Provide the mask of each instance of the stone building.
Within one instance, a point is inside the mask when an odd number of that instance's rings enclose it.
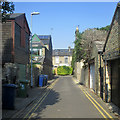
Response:
[[[30,55],[29,48],[29,42],[30,30],[28,25],[27,20],[25,16],[25,13],[14,13],[9,16],[10,17],[6,20],[7,21],[2,23],[2,66],[4,66],[6,62],[7,63],[13,63],[17,66],[18,70],[18,75],[17,79],[19,80],[22,79],[26,79],[26,76],[27,66],[29,63],[29,53]]]
[[[102,57],[102,52],[105,41],[104,37],[102,40],[96,40],[91,43],[91,48],[90,57],[88,63],[88,73],[89,71],[88,75],[89,79],[88,77],[88,84],[89,88],[91,88],[99,97],[100,95],[102,99],[103,97],[103,69],[104,65]]]
[[[73,48],[72,50],[69,46],[68,49],[55,49],[54,48],[52,57],[53,65],[53,69],[55,69],[59,66],[71,66],[72,56]]]
[[[99,33],[97,37],[95,36],[89,41],[88,41],[89,43],[88,48],[84,48],[88,51],[90,51],[86,55],[90,57],[87,57],[87,62],[84,62],[86,61],[82,59],[80,62],[76,62],[75,65],[75,77],[79,80],[81,84],[83,84],[87,87],[94,91],[99,97],[100,95],[102,99],[103,97],[103,70],[104,62],[103,64],[102,54],[104,45],[106,38],[107,35],[105,31],[98,31],[96,30],[97,33]],[[75,32],[75,36],[78,32],[79,33],[78,27],[77,27]],[[90,36],[96,35],[97,34],[94,34]]]
[[[104,86],[105,94],[105,101],[110,102],[110,101],[112,102],[120,108],[120,3],[118,3],[111,23],[110,29],[107,36],[103,51],[103,58],[105,63],[104,72],[105,70],[104,74],[105,78],[104,76],[104,84],[105,88]]]

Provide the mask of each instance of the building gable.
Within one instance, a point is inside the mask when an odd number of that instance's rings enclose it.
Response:
[[[119,43],[120,39],[120,6],[118,5],[117,7],[114,15],[113,18],[109,32],[107,37],[105,45],[103,50],[104,54],[104,59],[108,59],[106,60],[111,59],[118,57],[119,55],[120,57],[120,47]]]
[[[40,40],[36,34],[34,34],[32,38],[32,42],[40,42]]]

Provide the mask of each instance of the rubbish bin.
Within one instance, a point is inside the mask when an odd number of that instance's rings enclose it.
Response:
[[[48,79],[48,75],[44,75],[45,79],[45,84],[44,84],[46,87]]]
[[[16,85],[14,84],[4,84],[2,87],[2,108],[5,109],[15,109],[15,104],[14,106],[15,102],[15,93]]]
[[[44,75],[39,75],[39,87],[43,87],[44,85]]]
[[[18,95],[16,96],[21,97],[23,98],[28,97],[27,88],[29,81],[27,80],[19,80],[20,83],[19,84],[18,94],[17,92]]]

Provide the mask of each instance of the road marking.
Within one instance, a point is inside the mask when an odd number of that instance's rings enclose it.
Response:
[[[97,105],[107,114],[107,116],[113,120],[115,120],[111,117],[113,116],[110,116],[108,112],[106,112],[106,110],[94,99],[86,90],[86,92]]]
[[[48,95],[50,92],[51,91],[48,91],[44,98],[42,100],[34,110],[29,117],[28,120],[33,116],[33,114],[32,116],[33,112],[35,112],[45,99]]]
[[[47,93],[48,92],[44,93],[40,99],[32,108],[25,116],[24,118],[28,118],[27,117],[29,114],[37,105]]]
[[[89,97],[84,91],[83,92],[85,95],[92,103],[95,107],[106,120],[108,120],[104,114],[102,112],[97,106]]]
[[[46,98],[50,91],[54,86],[59,79],[59,78],[57,79],[48,88],[50,90],[42,95],[42,96],[38,102],[32,107],[32,109],[27,113],[24,118],[27,118],[31,111],[32,112],[30,116],[28,119],[30,119],[31,116],[33,112],[35,112],[35,110],[37,110],[36,108],[34,111],[33,109],[36,107],[38,108],[45,99]],[[37,105],[39,105],[37,106]],[[33,112],[32,111],[33,110]],[[40,103],[39,103],[40,102]]]
[[[106,118],[105,115],[100,111],[100,109],[94,104],[94,102],[103,110],[110,119],[115,120],[112,118],[112,116],[110,116],[110,114],[108,112],[106,112],[106,110],[86,90],[83,90],[80,86],[79,87],[83,92],[86,96],[93,104],[97,109],[103,115],[103,117],[105,117]],[[74,79],[73,80],[76,84],[80,82],[75,81]],[[90,98],[92,98],[90,99]],[[91,100],[91,99],[93,99]],[[94,100],[92,101],[92,100]],[[93,102],[93,101],[95,101]]]

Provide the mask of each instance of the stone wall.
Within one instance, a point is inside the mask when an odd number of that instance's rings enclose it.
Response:
[[[119,45],[120,41],[120,9],[119,7],[115,15],[115,19],[114,19],[110,33],[109,32],[107,43],[105,49],[104,55],[104,59],[108,60],[116,58],[118,56],[120,56],[120,52],[119,54],[120,48],[120,43]]]
[[[83,71],[84,69],[84,78],[83,78],[85,82],[84,83],[85,86],[88,87],[89,87],[89,66],[85,66],[87,67],[84,67]]]
[[[81,62],[76,62],[75,65],[74,71],[74,75],[77,79],[78,81],[79,79],[80,84],[84,84],[84,85],[88,86],[88,67],[84,67],[84,64],[82,59]]]

